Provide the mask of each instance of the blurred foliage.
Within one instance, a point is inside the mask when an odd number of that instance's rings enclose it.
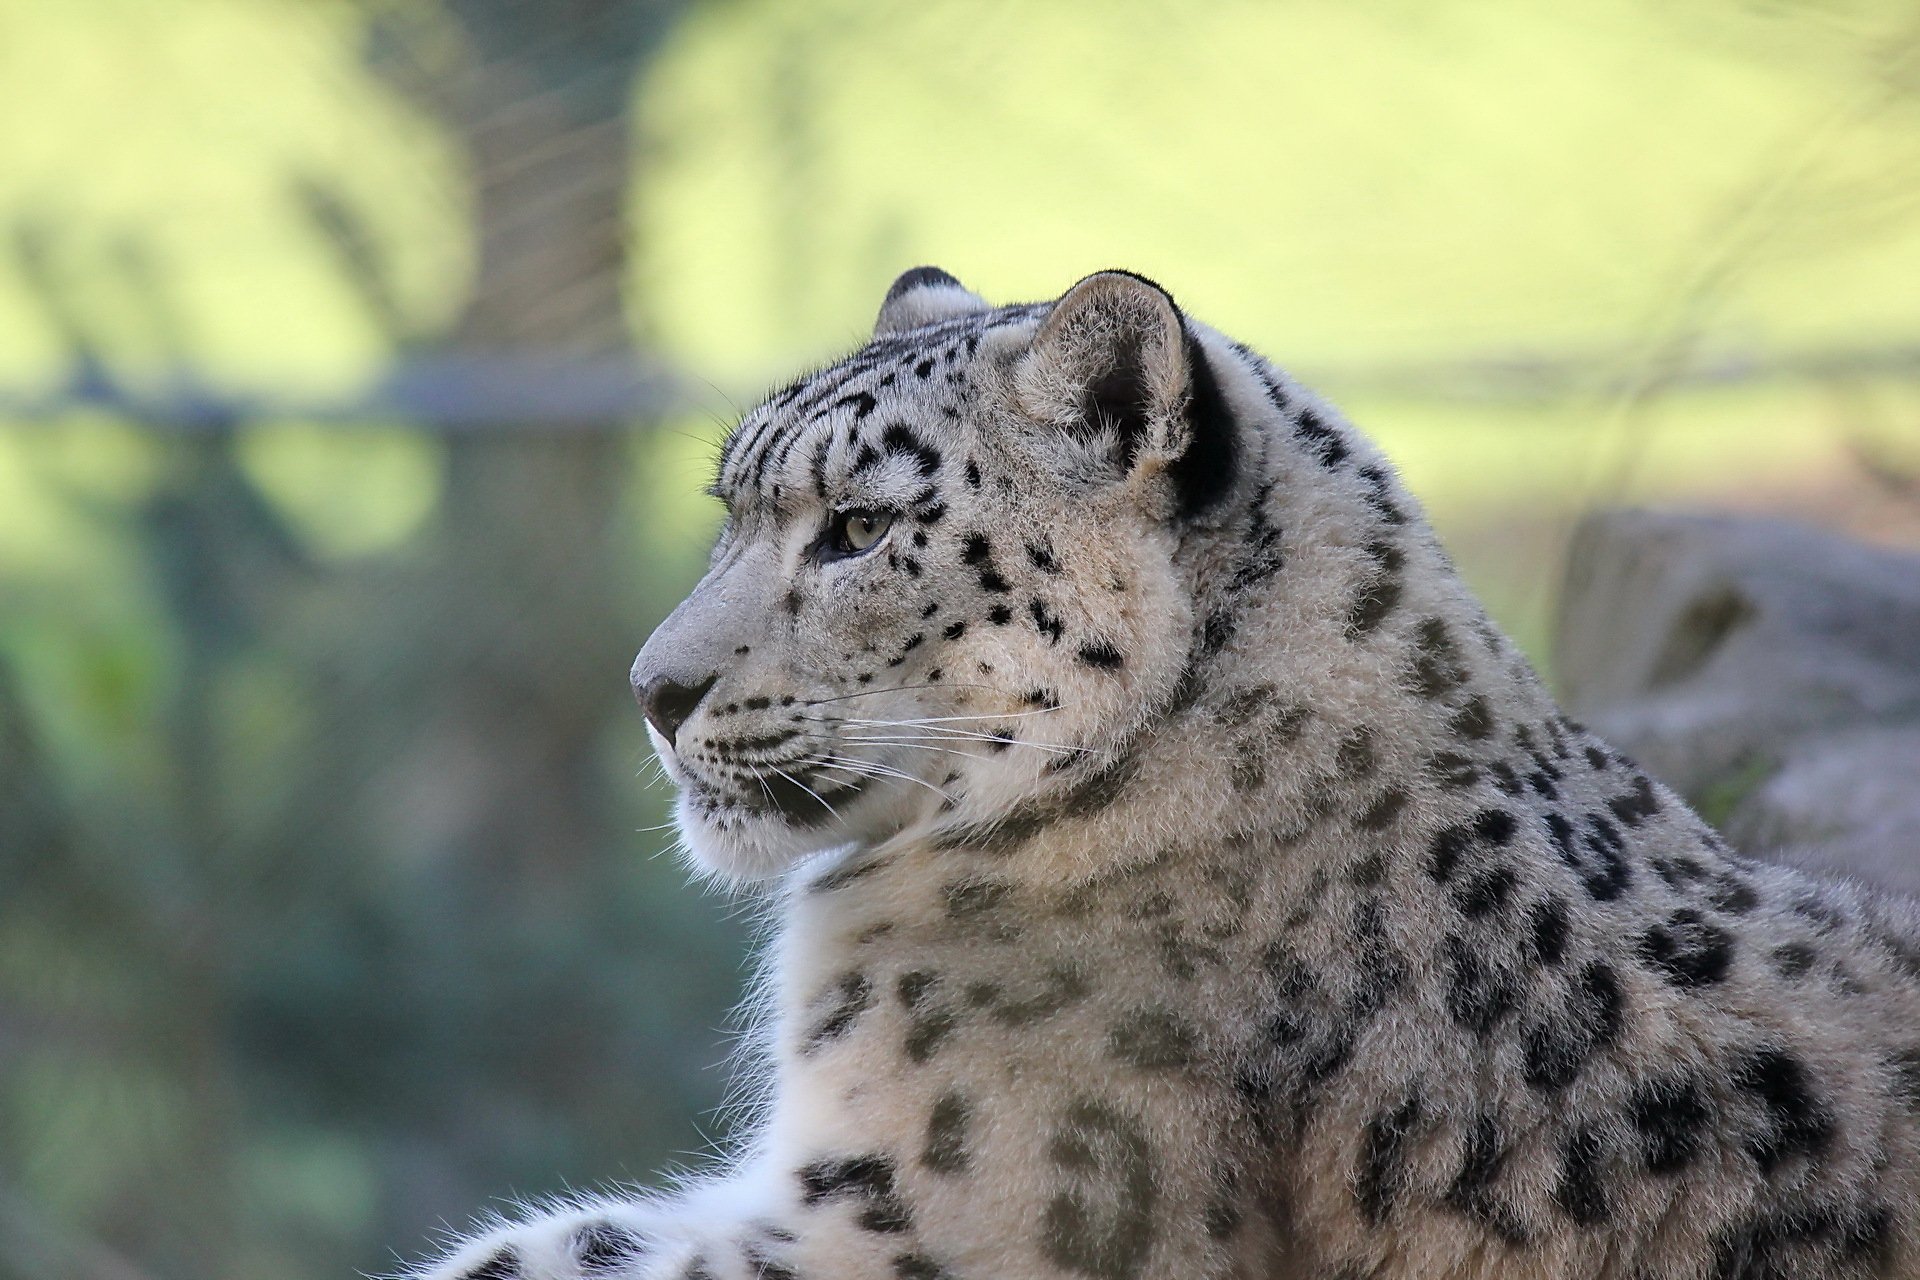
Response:
[[[856,342],[894,272],[937,261],[993,298],[1050,296],[1086,270],[1124,264],[1167,281],[1190,309],[1327,386],[1396,457],[1494,610],[1538,653],[1558,538],[1571,516],[1600,500],[1681,500],[1783,508],[1888,538],[1920,530],[1920,19],[1895,0],[1519,3],[851,3],[847,0],[27,0],[0,13],[0,80],[18,109],[0,114],[0,1277],[322,1277],[378,1269],[493,1198],[654,1174],[723,1135],[724,1011],[739,993],[740,919],[684,886],[623,679],[630,653],[698,573],[716,514],[699,494],[712,441],[760,385]],[[672,394],[643,413],[541,412],[540,401],[634,355]],[[546,370],[522,411],[471,412],[510,381],[407,401],[395,386],[456,387],[476,367]]]

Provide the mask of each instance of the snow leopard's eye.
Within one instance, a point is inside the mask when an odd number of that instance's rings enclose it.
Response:
[[[872,548],[886,535],[894,520],[892,513],[857,508],[836,512],[830,518],[821,545],[822,558],[835,559],[858,555]]]

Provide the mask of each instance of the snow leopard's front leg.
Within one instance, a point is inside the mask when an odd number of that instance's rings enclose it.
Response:
[[[421,1274],[421,1280],[1134,1280],[1213,1280],[1261,1273],[1249,1265],[1274,1247],[1256,1199],[1260,1178],[1246,1169],[1227,1134],[1234,1118],[1215,1082],[1193,1068],[1183,1026],[1164,1010],[1098,1010],[1093,981],[1059,970],[1030,982],[951,984],[914,968],[872,985],[845,984],[854,997],[825,1011],[830,1040],[793,1063],[761,1154],[735,1175],[674,1198],[585,1203],[488,1232]],[[891,1073],[874,1070],[887,1051],[900,1055],[907,1067]],[[1055,1021],[1067,1035],[1036,1037],[1037,1023]]]
[[[1213,1008],[1196,1002],[1189,986],[1166,976],[1148,924],[1088,928],[1077,914],[1019,909],[1011,892],[992,899],[991,922],[977,910],[952,919],[948,877],[908,866],[898,884],[877,870],[857,882],[866,894],[816,889],[792,899],[773,963],[772,1106],[750,1156],[731,1175],[673,1198],[585,1204],[483,1235],[425,1274],[431,1280],[1210,1280],[1269,1273],[1274,1251],[1270,1169]]]
[[[734,1177],[670,1198],[586,1201],[481,1234],[415,1275],[414,1280],[977,1280],[1210,1280],[1241,1275],[1237,1260],[1263,1255],[1239,1179],[1187,1125],[1150,1126],[1124,1090],[1078,1088],[1030,1093],[1019,1105],[990,1105],[976,1111],[955,1091],[934,1098],[913,1150],[860,1141],[848,1132],[802,1156],[763,1157]]]
[[[806,1171],[784,1180],[764,1161],[757,1168],[678,1196],[631,1200],[595,1198],[499,1227],[467,1241],[446,1258],[414,1274],[416,1280],[794,1280],[930,1279],[944,1273],[917,1251],[911,1230],[891,1196],[887,1171],[874,1165]],[[812,1211],[836,1200],[855,1210],[856,1222]]]

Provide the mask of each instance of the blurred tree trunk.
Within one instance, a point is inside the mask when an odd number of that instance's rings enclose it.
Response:
[[[528,893],[535,901],[579,873],[609,829],[594,791],[593,740],[611,699],[624,697],[623,673],[638,638],[614,607],[613,537],[629,447],[625,424],[527,424],[452,434],[446,445],[446,497],[430,578],[403,633],[432,693],[400,800],[409,806],[408,823],[458,883],[485,884],[488,897]],[[472,288],[455,340],[464,353],[541,362],[606,360],[628,352],[633,341],[624,311],[635,81],[669,34],[682,0],[570,0],[538,5],[519,0],[446,0],[445,9],[466,46],[466,63],[437,87],[442,117],[470,167],[476,256]]]
[[[611,874],[614,799],[601,791],[598,753],[609,710],[626,697],[625,672],[640,638],[620,608],[617,537],[633,424],[524,421],[447,433],[443,507],[417,577],[379,628],[392,642],[394,667],[365,686],[418,694],[403,705],[369,707],[381,731],[409,737],[381,794],[396,810],[380,827],[409,833],[406,855],[435,970],[410,976],[417,1033],[456,1050],[469,1067],[459,1090],[409,1098],[406,1119],[386,1129],[388,1239],[424,1221],[456,1219],[500,1188],[476,1173],[498,1178],[498,1138],[471,1125],[475,1112],[518,1117],[528,1147],[561,1160],[545,1107],[592,1110],[579,1094],[594,1077],[581,1063],[609,1058],[568,967],[550,957],[533,973],[518,942],[536,932],[588,935]],[[636,83],[665,43],[685,0],[443,0],[437,11],[389,7],[378,18],[411,28],[373,32],[372,62],[437,114],[469,172],[474,273],[458,326],[444,341],[462,357],[537,364],[606,361],[630,352],[636,340],[622,302],[628,271]],[[484,1007],[513,1025],[473,1026],[470,1015]]]

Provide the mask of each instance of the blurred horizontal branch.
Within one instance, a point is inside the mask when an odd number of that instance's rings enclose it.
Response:
[[[1318,367],[1309,379],[1349,394],[1360,393],[1436,401],[1506,403],[1554,402],[1585,397],[1607,398],[1651,389],[1655,392],[1709,391],[1732,386],[1801,382],[1820,383],[1920,379],[1920,341],[1881,344],[1824,347],[1762,354],[1720,352],[1675,359],[1649,374],[1643,362],[1615,356],[1539,354],[1472,357],[1463,360]]]
[[[520,353],[488,355],[467,352],[406,358],[363,389],[332,397],[226,389],[185,369],[141,385],[109,376],[96,363],[80,364],[66,385],[35,391],[0,390],[0,422],[48,422],[86,410],[110,412],[145,425],[187,432],[226,429],[244,421],[283,420],[349,425],[384,420],[404,421],[446,433],[600,430],[692,408],[703,400],[690,380],[660,364],[624,356],[548,358]],[[1645,392],[1700,392],[1735,386],[1790,382],[1846,383],[1873,380],[1920,380],[1920,341],[1816,348],[1759,355],[1726,352],[1676,359],[1651,374],[1626,359],[1601,355],[1491,355],[1452,360],[1313,366],[1300,371],[1308,380],[1345,394],[1471,404],[1547,403]]]
[[[226,429],[241,421],[282,420],[345,424],[396,419],[452,433],[506,429],[601,429],[631,421],[652,419],[689,405],[693,395],[686,381],[658,365],[627,357],[545,359],[518,354],[486,355],[457,353],[424,355],[399,362],[367,387],[335,397],[224,389],[183,369],[145,386],[118,380],[92,366],[60,387],[30,392],[0,391],[0,419],[27,422],[56,420],[84,410],[112,412],[143,424],[186,431]]]

